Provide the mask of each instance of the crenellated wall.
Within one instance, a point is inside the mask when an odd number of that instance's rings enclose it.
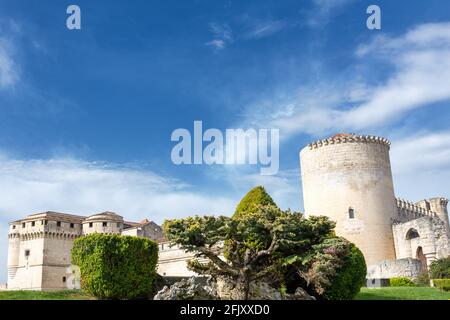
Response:
[[[423,217],[429,217],[434,218],[438,216],[436,212],[432,211],[428,205],[427,207],[427,201],[423,200],[417,203],[413,203],[413,202],[398,198],[396,198],[397,208],[397,222],[404,222]]]

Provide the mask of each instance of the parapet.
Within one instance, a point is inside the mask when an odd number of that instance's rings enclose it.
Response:
[[[437,217],[437,213],[433,211],[426,207],[420,206],[422,205],[414,204],[413,202],[398,198],[396,198],[398,216],[410,219],[413,219],[427,216],[432,218]]]
[[[334,145],[336,144],[361,142],[366,143],[379,143],[385,145],[390,149],[391,142],[385,138],[377,136],[367,135],[345,134],[337,134],[329,138],[316,141],[311,143],[307,146],[310,150],[318,148],[323,146]]]

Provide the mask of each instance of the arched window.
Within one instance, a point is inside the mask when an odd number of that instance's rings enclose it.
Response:
[[[420,236],[417,230],[415,229],[411,229],[407,232],[406,236],[406,240],[410,240],[415,238],[419,238]]]

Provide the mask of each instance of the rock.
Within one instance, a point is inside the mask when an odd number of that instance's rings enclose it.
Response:
[[[195,277],[190,277],[192,278],[182,280],[173,284],[172,286],[166,286],[161,290],[154,296],[154,300],[217,300],[217,293],[214,286],[210,281],[204,286],[198,283]]]
[[[285,300],[316,300],[316,298],[315,297],[308,294],[303,288],[299,287],[298,287],[295,292],[294,294],[286,295]]]
[[[175,283],[171,286],[166,286],[155,295],[153,299],[158,300],[239,300],[240,294],[241,293],[234,283],[226,278],[218,278],[215,282],[210,278],[207,279],[206,285],[201,285],[196,277],[192,277]],[[249,300],[315,300],[315,297],[309,295],[306,291],[298,287],[294,294],[288,294],[282,295],[278,289],[271,286],[266,282],[259,281],[250,283]]]
[[[249,300],[315,300],[315,297],[309,295],[306,291],[301,288],[297,288],[294,294],[290,294],[282,295],[278,289],[271,286],[266,282],[252,282],[250,285],[249,296]],[[216,287],[218,297],[223,300],[238,300],[240,293],[238,288],[236,288],[233,282],[228,280],[225,278],[218,278]]]

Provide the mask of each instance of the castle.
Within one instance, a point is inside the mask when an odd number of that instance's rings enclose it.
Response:
[[[398,276],[416,277],[427,268],[432,261],[450,255],[450,229],[447,208],[448,199],[434,198],[416,203],[395,198],[389,151],[390,143],[385,138],[347,134],[339,134],[330,138],[309,144],[300,153],[305,215],[326,215],[336,222],[336,234],[353,242],[361,249],[367,262],[369,279],[380,279]],[[177,246],[172,247],[164,237],[161,227],[151,221],[131,222],[124,221],[123,217],[111,212],[105,212],[87,217],[53,212],[31,214],[22,220],[11,222],[9,227],[8,274],[8,289],[48,290],[53,289],[79,289],[79,281],[76,271],[70,264],[70,251],[76,238],[95,232],[147,237],[159,243],[158,273],[164,276],[186,276],[193,275],[186,267],[186,261],[193,257],[193,253],[186,253]]]
[[[8,281],[7,286],[9,290],[45,290],[68,289],[79,289],[80,285],[78,271],[71,264],[71,249],[76,238],[93,233],[103,233],[147,237],[159,243],[159,259],[158,272],[163,275],[184,276],[193,274],[186,267],[186,260],[192,258],[193,254],[187,254],[177,247],[170,247],[163,234],[161,227],[153,222],[146,219],[140,222],[134,222],[124,221],[123,217],[113,212],[104,212],[87,217],[55,212],[46,212],[29,215],[26,218],[9,223],[8,274]]]
[[[421,272],[425,271],[433,260],[449,256],[450,252],[449,240],[450,230],[447,208],[448,200],[443,198],[434,198],[413,203],[395,197],[389,152],[391,143],[384,138],[372,136],[363,136],[352,134],[338,134],[330,138],[309,144],[300,153],[305,215],[325,215],[336,222],[336,234],[345,238],[356,244],[364,254],[368,268],[368,279],[390,278],[397,276],[417,277]]]

